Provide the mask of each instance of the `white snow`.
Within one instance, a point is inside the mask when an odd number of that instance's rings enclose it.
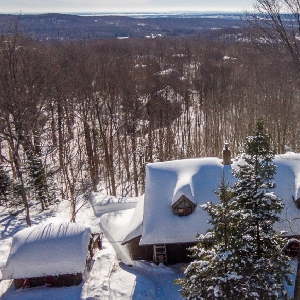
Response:
[[[147,164],[146,190],[145,197],[137,198],[117,198],[97,193],[92,197],[91,201],[80,210],[77,216],[76,224],[104,231],[103,249],[96,251],[91,271],[85,274],[83,283],[75,287],[49,288],[44,287],[15,290],[11,280],[0,280],[0,298],[4,300],[20,300],[39,299],[48,300],[57,299],[72,300],[84,299],[88,300],[101,299],[105,300],[128,299],[138,300],[157,299],[182,299],[179,292],[180,286],[173,285],[174,279],[184,276],[180,264],[172,266],[155,265],[151,262],[137,261],[130,261],[127,245],[121,243],[145,232],[145,242],[157,242],[160,234],[173,240],[178,233],[178,228],[182,229],[179,237],[185,239],[185,235],[190,236],[186,240],[195,239],[189,232],[204,234],[208,227],[206,214],[199,205],[210,201],[214,202],[218,200],[213,192],[220,183],[220,177],[223,170],[229,182],[233,179],[230,174],[231,168],[235,168],[242,161],[236,161],[230,166],[223,166],[220,159],[214,158],[204,158],[202,159],[192,159],[173,162]],[[276,156],[275,162],[278,166],[277,174],[275,180],[277,186],[274,192],[284,199],[285,210],[278,228],[283,231],[299,232],[299,211],[296,207],[293,198],[299,198],[300,184],[300,154],[290,153],[284,155]],[[3,270],[9,254],[13,235],[26,227],[24,212],[20,211],[16,216],[10,215],[8,210],[0,206],[0,269]],[[40,214],[37,209],[31,208],[33,224],[60,222],[69,222],[69,201],[62,201],[58,205]],[[186,186],[198,205],[194,213],[186,217],[175,216],[169,213],[174,196],[184,190]],[[151,198],[155,202],[150,205],[145,205]],[[192,215],[198,220],[187,221]],[[293,286],[287,288],[292,294]]]
[[[183,103],[183,98],[180,94],[176,93],[174,89],[169,86],[167,86],[167,87],[157,92],[156,94],[162,98],[163,100],[168,101],[171,103]],[[162,72],[164,72],[163,70]]]
[[[230,172],[245,162],[242,158],[235,160],[232,165],[222,165],[220,158],[199,158],[197,159],[187,159],[175,161],[153,163],[147,164],[146,171],[146,183],[144,205],[144,210],[140,207],[135,213],[134,224],[129,225],[125,242],[135,237],[139,236],[142,229],[142,237],[139,245],[167,243],[190,242],[196,241],[196,234],[205,233],[209,226],[207,223],[208,219],[207,213],[202,209],[201,205],[211,202],[216,203],[218,200],[214,192],[220,184],[222,174],[224,174],[226,183],[232,184],[236,180]],[[279,232],[285,232],[285,235],[298,234],[300,230],[300,224],[299,209],[297,208],[294,199],[300,198],[300,154],[291,152],[281,155],[276,155],[274,162],[278,167],[275,178],[276,188],[268,195],[277,194],[282,200],[285,208],[280,216],[280,221],[275,224],[275,229]],[[196,210],[190,215],[185,217],[174,215],[171,207],[183,194],[197,204]]]
[[[279,232],[280,231],[285,231],[285,235],[298,235],[300,231],[300,211],[295,204],[295,200],[300,197],[300,154],[298,153],[289,152],[282,155],[276,155],[274,162],[277,166],[277,173],[275,176],[274,180],[276,184],[276,188],[273,190],[275,194],[279,196],[283,200],[284,206],[283,211],[281,215],[281,221],[275,225],[275,229]]]
[[[15,290],[11,280],[0,280],[0,300],[51,300],[55,299],[68,300],[99,300],[130,300],[128,299],[139,300],[171,299],[178,300],[182,299],[179,292],[180,286],[174,285],[174,280],[183,276],[181,264],[170,266],[156,265],[150,262],[134,261],[127,265],[121,259],[128,258],[128,250],[126,245],[122,246],[120,241],[125,237],[129,223],[134,213],[134,208],[137,203],[143,200],[143,198],[120,198],[94,193],[91,202],[84,206],[78,213],[76,223],[99,230],[103,230],[108,235],[103,237],[103,250],[97,250],[94,257],[91,271],[85,274],[83,282],[79,286],[55,288],[41,287]],[[25,227],[25,217],[23,213],[14,217],[10,216],[8,211],[0,207],[0,269],[4,268],[11,246],[12,236],[21,229]],[[32,208],[32,224],[55,222],[67,222],[69,218],[69,201],[62,201],[58,206],[42,213],[37,209]]]
[[[141,196],[138,201],[135,209],[126,231],[126,233],[128,233],[124,239],[123,238],[123,243],[125,243],[138,236],[141,236],[142,234],[143,213],[144,203],[144,196]]]
[[[150,244],[195,242],[197,233],[203,233],[210,227],[207,223],[208,219],[208,215],[199,205],[209,202],[217,202],[217,197],[213,191],[217,189],[220,184],[221,177],[224,171],[225,177],[232,181],[231,166],[224,166],[219,158],[200,158],[198,159],[188,159],[175,161],[147,164],[146,171],[146,182],[142,240],[141,238],[140,245]],[[198,204],[195,210],[191,215],[184,217],[174,215],[171,206],[183,193],[187,193],[190,200]]]
[[[162,75],[168,75],[174,73],[172,72],[177,72],[173,69],[169,68],[169,69],[164,70],[157,73],[157,74]]]
[[[223,59],[225,61],[229,60],[233,60],[233,61],[237,60],[237,58],[226,56],[224,56]]]
[[[87,252],[91,234],[90,229],[82,225],[73,223],[48,223],[25,228],[14,235],[10,252],[5,268],[2,273],[2,279],[14,279],[21,278],[40,277],[49,275],[70,274],[83,273],[85,268]]]
[[[194,172],[191,170],[188,171],[190,172],[179,174],[177,182],[175,187],[172,201],[172,205],[183,195],[184,195],[190,200],[194,202],[194,194],[193,183],[191,182],[192,178],[191,174]]]

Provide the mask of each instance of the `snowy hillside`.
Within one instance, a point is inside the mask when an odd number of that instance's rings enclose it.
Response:
[[[85,273],[84,280],[79,286],[73,287],[51,288],[41,287],[22,290],[15,290],[11,280],[5,280],[0,273],[0,298],[4,300],[55,299],[90,299],[131,299],[135,300],[154,299],[182,299],[179,292],[180,286],[174,285],[174,279],[182,277],[183,273],[181,269],[182,264],[170,266],[158,265],[143,261],[132,261],[129,254],[128,245],[122,245],[123,240],[127,241],[143,232],[142,225],[143,217],[147,216],[143,210],[143,198],[117,198],[104,195],[100,193],[94,193],[90,200],[78,213],[76,220],[77,224],[89,227],[95,232],[104,232],[103,249],[96,251],[91,270]],[[279,230],[298,232],[299,226],[298,212],[295,208],[294,199],[299,199],[300,183],[299,179],[300,169],[300,161],[299,154],[288,153],[276,157],[275,161],[278,166],[277,174],[275,180],[278,184],[275,192],[283,198],[285,206],[284,216],[290,216],[282,219],[277,225]],[[163,163],[151,164],[150,167],[163,166],[164,174],[167,169],[181,170],[183,165],[188,168],[189,173],[183,173],[184,177],[174,176],[179,178],[174,184],[176,197],[180,196],[182,192],[187,193],[186,187],[190,185],[195,193],[200,188],[213,194],[213,188],[218,182],[212,183],[218,178],[220,163],[218,159],[211,159],[200,159],[205,162],[205,166],[217,166],[216,172],[207,172],[212,176],[199,177],[199,168],[195,165],[196,160],[188,160],[177,162],[175,169],[174,163]],[[24,211],[11,211],[0,206],[0,270],[4,270],[11,246],[12,238],[15,234],[26,227]],[[69,222],[69,201],[63,201],[40,214],[37,207],[31,207],[33,225],[45,223]],[[163,181],[156,171],[156,179],[164,183],[162,189],[152,189],[160,194],[160,198],[169,189],[165,175]],[[195,178],[196,172],[201,185],[193,186],[189,178]],[[162,224],[166,221],[167,215],[156,214],[161,217]],[[198,223],[204,224],[207,218],[197,218]],[[288,289],[290,296],[294,292],[291,285]],[[235,166],[239,163],[235,161],[231,166]],[[203,198],[204,203],[210,199]],[[173,230],[175,233],[175,225],[172,225]],[[296,263],[292,266],[296,269]],[[72,248],[69,253],[72,255]]]
[[[126,246],[122,246],[121,242],[124,238],[138,198],[115,198],[95,194],[91,201],[78,214],[77,223],[104,231],[103,250],[97,250],[91,271],[85,276],[84,280],[79,286],[56,288],[41,287],[22,290],[15,290],[11,280],[0,280],[0,298],[4,300],[55,299],[71,300],[76,299],[132,299],[136,300],[153,299],[181,299],[179,291],[180,287],[173,284],[174,279],[182,276],[181,265],[169,266],[158,266],[152,263],[139,261],[131,261]],[[10,215],[8,210],[1,207],[0,214],[0,269],[3,270],[8,256],[13,235],[25,227],[24,214],[20,213],[15,216]],[[45,212],[39,214],[37,208],[32,217],[33,224],[38,224],[42,222],[60,222],[69,220],[69,204],[66,200]]]

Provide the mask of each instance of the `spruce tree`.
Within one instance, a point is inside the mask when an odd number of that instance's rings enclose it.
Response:
[[[288,282],[287,276],[290,272],[289,263],[289,259],[281,251],[284,241],[273,229],[274,223],[279,220],[279,215],[283,208],[282,201],[271,190],[275,188],[275,184],[273,180],[276,173],[276,167],[273,162],[274,154],[271,149],[270,142],[270,136],[264,132],[263,121],[258,121],[256,125],[256,129],[253,135],[247,137],[245,148],[246,150],[244,158],[245,163],[241,165],[234,171],[237,181],[234,187],[235,196],[233,199],[237,204],[241,212],[240,219],[238,223],[235,241],[235,246],[241,258],[243,265],[240,275],[245,279],[243,290],[245,299],[278,299],[278,297],[285,297],[284,281]]]
[[[8,205],[9,197],[10,193],[11,194],[13,183],[9,175],[8,176],[8,172],[5,171],[2,165],[0,165],[0,205],[4,204],[4,202],[6,206]]]
[[[237,272],[240,268],[240,259],[236,254],[235,250],[232,246],[236,235],[237,211],[236,203],[232,199],[234,194],[225,182],[223,175],[220,187],[216,193],[221,203],[215,204],[209,203],[201,206],[209,214],[210,218],[209,223],[212,227],[206,234],[197,236],[198,242],[196,246],[190,249],[195,260],[185,269],[185,278],[177,281],[177,283],[182,284],[181,294],[188,299],[234,299],[242,294],[240,292],[242,282],[240,282],[243,278]]]
[[[51,201],[54,197],[54,193],[55,193],[53,184],[51,184],[52,176],[51,172],[47,173],[44,165],[42,161],[41,157],[35,154],[31,151],[27,151],[27,156],[26,169],[28,176],[27,181],[28,187],[34,194],[36,198],[41,204],[41,209],[43,210],[47,208]]]
[[[199,234],[197,245],[191,249],[192,255],[195,259],[185,270],[185,278],[177,282],[182,284],[181,294],[189,299],[233,299],[237,298],[244,299],[283,299],[287,298],[283,282],[289,282],[288,275],[290,273],[289,260],[282,252],[284,241],[273,229],[274,223],[279,220],[279,214],[283,207],[281,200],[271,191],[275,186],[273,179],[277,168],[273,163],[274,155],[270,148],[270,137],[264,133],[263,123],[259,121],[253,135],[247,137],[244,161],[234,172],[237,180],[234,186],[230,188],[225,183],[224,175],[217,195],[220,200],[219,204],[207,203],[203,208],[210,216],[211,229],[204,236]]]

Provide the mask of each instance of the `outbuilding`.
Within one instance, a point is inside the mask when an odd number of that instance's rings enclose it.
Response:
[[[74,223],[48,223],[26,228],[20,231],[14,235],[10,252],[5,268],[2,273],[2,279],[13,279],[16,288],[25,287],[31,287],[44,285],[53,286],[65,286],[78,285],[82,280],[87,263],[87,259],[91,258],[94,239],[90,229],[80,224]]]

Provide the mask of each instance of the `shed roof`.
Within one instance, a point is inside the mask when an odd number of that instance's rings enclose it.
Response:
[[[25,228],[14,235],[10,252],[3,274],[2,279],[9,279],[39,277],[52,275],[81,273],[85,270],[86,259],[91,233],[90,229],[82,225],[75,223],[49,223]]]

